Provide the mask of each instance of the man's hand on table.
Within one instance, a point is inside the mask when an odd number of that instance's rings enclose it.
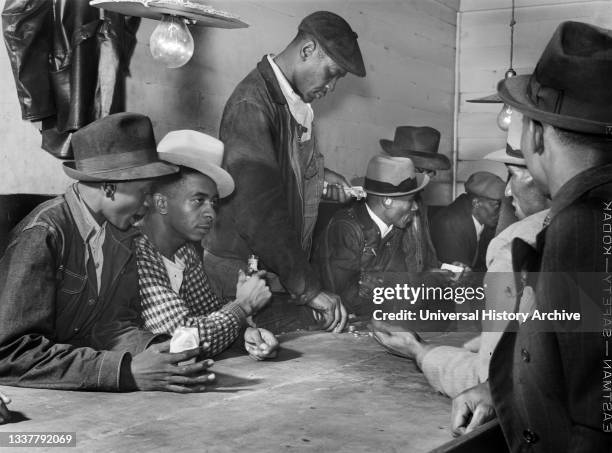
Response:
[[[277,357],[279,344],[275,335],[271,332],[262,328],[247,327],[244,334],[245,348],[251,357],[256,360],[263,360]]]
[[[346,325],[348,319],[348,315],[346,309],[341,302],[340,297],[334,294],[323,291],[321,291],[309,302],[307,304],[313,311],[315,321],[320,324],[322,330],[332,331],[340,334]]]
[[[464,391],[453,399],[452,405],[451,430],[454,436],[459,436],[470,432],[479,426],[491,420],[496,417],[489,386],[487,381]]]
[[[11,399],[6,395],[1,392],[0,393],[0,424],[7,423],[10,421],[10,412],[6,406],[7,405],[11,402]]]
[[[259,271],[248,278],[242,270],[239,270],[238,280],[236,290],[236,300],[248,317],[255,314],[267,304],[271,297],[271,291],[263,278],[266,274],[266,271]]]
[[[170,341],[161,343],[152,345],[144,351],[132,357],[131,370],[134,379],[139,390],[153,390],[186,393],[202,392],[206,390],[206,385],[214,381],[215,375],[207,370],[215,363],[209,359],[197,361],[197,356],[210,346],[206,343],[200,347],[178,353],[169,353]],[[192,359],[196,357],[196,362],[188,365],[179,365],[179,363]]]
[[[325,168],[324,173],[324,180],[327,184],[327,188],[326,193],[323,198],[326,200],[335,201],[342,203],[345,203],[350,200],[350,196],[345,189],[349,189],[351,186],[349,182],[341,175],[329,169]]]

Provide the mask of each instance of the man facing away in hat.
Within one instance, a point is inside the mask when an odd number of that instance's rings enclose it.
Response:
[[[233,296],[235,286],[234,275],[244,266],[250,253],[257,255],[265,268],[277,274],[283,287],[301,304],[310,307],[324,328],[338,332],[344,328],[347,318],[346,311],[337,295],[324,291],[316,272],[309,263],[312,237],[325,182],[327,182],[326,198],[343,202],[349,198],[343,189],[350,185],[342,176],[324,167],[322,155],[315,145],[313,113],[310,103],[333,91],[338,81],[348,73],[363,77],[366,73],[356,34],[344,19],[332,12],[318,11],[304,18],[299,25],[297,35],[279,55],[265,55],[256,67],[236,88],[225,106],[219,136],[225,145],[225,167],[236,181],[237,190],[220,209],[217,227],[210,238],[210,244],[206,245],[205,264],[213,280],[220,285],[224,296]]]
[[[438,153],[440,138],[440,131],[430,127],[400,126],[396,128],[393,141],[385,139],[380,140],[381,146],[386,153],[392,156],[409,158],[413,161],[416,171],[428,175],[430,179],[435,177],[437,172],[451,169],[451,165],[447,156]],[[419,194],[416,198],[418,208],[409,227],[404,230],[402,246],[406,259],[407,272],[420,272],[427,269],[436,268],[440,266],[430,234],[430,224],[426,205]]]
[[[513,246],[514,271],[536,270],[527,277],[535,284],[535,308],[543,312],[558,310],[580,311],[588,320],[592,309],[596,312],[590,324],[583,323],[576,329],[560,323],[526,322],[516,332],[508,330],[503,335],[492,357],[489,381],[460,394],[453,403],[453,429],[459,433],[471,430],[496,412],[510,451],[562,451],[600,453],[612,451],[612,425],[610,421],[610,393],[606,388],[606,366],[612,359],[609,339],[612,334],[609,321],[610,305],[609,270],[605,234],[612,210],[612,89],[609,80],[612,69],[612,31],[579,22],[565,22],[558,27],[540,58],[534,73],[499,82],[498,92],[503,101],[523,114],[521,147],[528,169],[542,189],[552,198],[550,211],[537,238],[536,249],[520,257],[515,251],[522,245],[517,238]]]
[[[525,161],[520,156],[520,118],[513,118],[508,135],[508,148],[488,154],[485,158],[503,163],[507,166],[510,176],[505,191],[505,195],[512,198],[512,205],[519,220],[505,229],[490,242],[486,256],[487,272],[484,278],[485,298],[485,310],[492,310],[514,312],[518,293],[512,266],[511,243],[517,237],[534,246],[537,234],[541,231],[543,222],[548,212],[549,201],[536,183],[526,167]],[[434,389],[453,398],[462,392],[488,379],[490,358],[501,336],[507,322],[482,322],[483,332],[474,350],[468,350],[466,345],[462,347],[432,345],[421,339],[416,333],[409,330],[402,330],[401,326],[373,320],[371,327],[375,339],[391,353],[414,360]],[[527,312],[531,299],[527,296],[527,292],[523,291],[525,296],[518,311]]]
[[[257,274],[247,278],[241,269],[237,275],[236,300],[226,303],[212,290],[202,263],[202,252],[199,245],[212,228],[219,199],[229,196],[234,191],[234,182],[231,176],[220,167],[223,156],[223,143],[208,135],[193,130],[181,130],[168,133],[158,144],[159,158],[178,166],[181,172],[159,178],[154,184],[151,205],[141,225],[143,235],[136,239],[136,253],[138,266],[140,299],[145,327],[153,332],[172,334],[178,326],[192,326],[198,329],[200,342],[210,344],[206,355],[213,356],[221,352],[234,342],[245,326],[247,316],[252,316],[269,301],[271,294],[263,279]],[[263,359],[275,356],[278,344],[274,335],[264,329],[249,327],[245,332],[245,347],[254,358]]]
[[[416,172],[412,162],[409,158],[379,155],[373,157],[368,164],[364,185],[367,196],[366,201],[358,202],[347,208],[336,212],[325,229],[318,241],[315,253],[315,258],[325,288],[340,295],[349,312],[364,315],[370,314],[373,306],[371,295],[374,286],[382,285],[383,281],[377,281],[380,274],[385,272],[400,273],[407,272],[405,255],[402,246],[403,231],[410,226],[418,208],[415,196],[429,183],[429,176]]]
[[[200,354],[205,347],[171,355],[167,338],[141,329],[137,325],[138,288],[136,262],[133,251],[133,241],[138,232],[130,226],[144,214],[143,204],[150,191],[154,178],[177,172],[177,167],[158,160],[152,126],[148,117],[131,113],[120,113],[105,117],[75,132],[71,143],[76,161],[64,163],[64,172],[78,181],[69,187],[64,195],[44,203],[31,212],[11,233],[8,247],[0,262],[0,383],[15,386],[78,390],[124,391],[129,390],[164,390],[184,393],[203,390],[212,377],[207,371],[208,361],[197,361],[189,366],[178,364]]]
[[[505,184],[501,178],[489,172],[476,172],[469,177],[465,184],[466,193],[462,194],[448,206],[440,210],[434,217],[431,224],[431,236],[439,259],[444,263],[458,262],[476,272],[482,272],[486,270],[485,258],[488,245],[495,233],[501,202],[504,196]]]

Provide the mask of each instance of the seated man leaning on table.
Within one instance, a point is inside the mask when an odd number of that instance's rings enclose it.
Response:
[[[209,344],[208,355],[213,356],[228,348],[238,337],[246,323],[247,317],[253,315],[269,301],[271,293],[260,273],[247,278],[241,269],[237,275],[236,299],[226,303],[212,289],[202,263],[201,242],[213,226],[219,199],[229,196],[235,190],[232,176],[220,167],[223,157],[224,145],[219,140],[197,131],[181,130],[168,133],[157,146],[160,158],[179,166],[181,172],[158,179],[154,186],[150,208],[141,225],[143,235],[136,239],[136,246],[142,314],[145,327],[153,332],[172,334],[178,326],[197,327],[200,342]],[[245,347],[251,356],[257,359],[276,357],[278,343],[274,335],[267,330],[248,327],[244,333]]]
[[[429,176],[416,172],[412,160],[408,158],[377,155],[370,160],[365,177],[364,188],[368,198],[336,213],[320,236],[315,253],[315,258],[325,289],[340,295],[349,312],[359,315],[367,315],[371,313],[372,306],[372,291],[375,286],[384,286],[381,273],[407,273],[406,258],[402,245],[403,231],[412,221],[418,207],[415,197],[429,183]],[[438,270],[435,275],[435,283],[447,283],[447,272]],[[423,282],[423,275],[413,273],[406,280],[417,279],[419,284]]]
[[[511,248],[514,238],[520,238],[531,245],[535,245],[537,235],[542,229],[544,220],[549,211],[549,200],[538,186],[527,168],[519,150],[522,120],[518,112],[514,112],[508,136],[508,148],[485,155],[486,159],[503,163],[507,166],[510,176],[505,192],[505,196],[511,196],[516,215],[519,221],[512,224],[490,241],[486,256],[486,263],[488,270],[484,278],[486,302],[485,309],[493,309],[499,312],[514,312],[518,293],[513,272]],[[431,386],[453,399],[462,392],[488,379],[491,356],[508,322],[498,322],[494,325],[484,324],[478,351],[473,352],[465,348],[430,344],[423,340],[414,332],[401,329],[397,326],[374,320],[372,326],[374,338],[391,353],[415,360],[416,364],[423,372]],[[528,313],[531,293],[525,288],[519,311]]]
[[[130,113],[118,113],[99,120],[73,133],[71,143],[76,161],[65,162],[63,168],[67,175],[77,180],[63,195],[42,204],[29,214],[11,233],[5,254],[0,260],[0,384],[16,386],[74,390],[124,391],[129,390],[163,390],[185,393],[203,390],[212,377],[207,371],[210,362],[202,360],[190,365],[178,365],[202,353],[202,347],[174,354],[168,352],[169,344],[165,335],[157,335],[138,328],[137,299],[137,272],[132,240],[138,233],[131,225],[144,213],[143,205],[154,178],[177,172],[177,167],[159,161],[151,122],[147,116]]]

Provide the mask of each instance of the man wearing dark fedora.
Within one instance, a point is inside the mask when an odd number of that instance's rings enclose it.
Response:
[[[350,198],[344,189],[350,185],[344,177],[324,167],[323,156],[315,146],[314,115],[310,103],[333,91],[338,81],[348,73],[364,78],[366,72],[356,34],[342,17],[327,11],[317,11],[304,18],[299,25],[297,35],[280,54],[264,56],[255,69],[237,86],[226,105],[221,122],[219,136],[226,148],[224,165],[236,182],[236,191],[220,209],[217,224],[206,247],[205,263],[225,296],[233,296],[237,270],[244,267],[250,254],[256,254],[266,269],[278,275],[281,284],[293,297],[297,303],[309,307],[325,329],[339,331],[343,329],[348,316],[337,295],[324,291],[317,274],[309,262],[313,233],[321,197],[344,202]]]
[[[406,261],[401,244],[403,232],[410,225],[418,208],[415,197],[429,182],[429,176],[416,172],[411,159],[378,154],[369,161],[364,183],[367,199],[335,213],[319,239],[315,253],[315,258],[325,289],[340,295],[350,312],[359,315],[368,315],[372,309],[371,287],[377,280],[376,276],[386,272],[406,272]]]
[[[538,236],[535,249],[530,249],[516,238],[513,244],[514,271],[536,271],[526,275],[535,287],[535,308],[543,312],[558,310],[578,311],[585,316],[594,309],[593,325],[584,325],[570,332],[565,324],[551,322],[543,324],[533,321],[522,324],[517,331],[505,331],[492,358],[489,381],[467,391],[456,399],[453,405],[453,429],[459,433],[471,430],[496,412],[510,450],[542,452],[560,451],[600,453],[612,451],[612,429],[607,366],[612,360],[612,350],[609,346],[610,330],[610,280],[606,234],[612,210],[612,87],[609,82],[612,71],[612,31],[577,22],[565,22],[558,27],[541,56],[533,74],[520,76],[498,82],[498,93],[504,102],[523,114],[521,150],[529,170],[538,184],[551,198],[551,209]]]
[[[0,261],[0,384],[58,389],[115,391],[134,390],[161,390],[183,392],[202,391],[211,378],[206,360],[183,366],[177,364],[201,354],[203,347],[176,354],[168,354],[169,342],[163,337],[138,328],[136,311],[138,300],[136,264],[133,251],[133,240],[138,233],[130,226],[144,214],[143,206],[154,178],[176,172],[178,167],[158,160],[151,121],[146,116],[130,113],[120,113],[105,117],[75,132],[70,140],[76,161],[63,163],[66,174],[77,180],[63,195],[40,205],[12,231],[5,254]]]
[[[397,126],[393,140],[381,139],[380,144],[384,151],[391,156],[410,158],[413,162],[417,172],[424,173],[433,179],[438,171],[450,170],[451,165],[447,156],[438,153],[440,138],[440,131],[427,126],[422,127],[410,126]],[[418,206],[415,216],[409,227],[404,231],[402,245],[407,261],[408,271],[420,272],[425,269],[436,268],[440,266],[431,237],[427,206],[420,195],[415,198]]]
[[[466,193],[462,194],[448,206],[440,210],[433,218],[431,224],[431,235],[438,259],[444,263],[460,263],[476,272],[486,272],[486,264],[485,259],[487,246],[495,234],[501,202],[504,196],[505,184],[501,178],[489,172],[476,172],[469,177],[465,184]]]

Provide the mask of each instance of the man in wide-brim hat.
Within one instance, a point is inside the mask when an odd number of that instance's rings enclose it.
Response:
[[[315,258],[325,289],[340,295],[343,302],[352,313],[367,314],[372,307],[371,300],[367,298],[368,289],[365,284],[367,273],[398,272],[406,272],[406,259],[401,246],[403,232],[411,223],[418,208],[414,197],[429,183],[429,176],[417,173],[411,160],[407,158],[376,155],[369,161],[364,183],[367,199],[335,213],[319,239],[315,253]]]
[[[204,348],[173,354],[168,353],[169,343],[164,337],[139,328],[134,310],[138,284],[132,241],[139,232],[130,226],[144,214],[143,205],[155,178],[176,172],[178,167],[158,160],[151,121],[146,116],[130,113],[120,113],[105,117],[75,132],[71,144],[76,160],[63,164],[67,175],[77,180],[63,195],[40,205],[12,231],[7,251],[0,261],[0,384],[60,389],[116,391],[135,390],[161,390],[183,392],[203,391],[210,378],[205,360],[184,367],[177,363],[196,357]]]
[[[395,132],[393,141],[386,139],[381,139],[380,144],[384,151],[391,156],[409,158],[413,161],[416,171],[427,175],[432,179],[440,171],[448,170],[452,167],[447,156],[439,153],[440,131],[426,125],[421,127],[407,125],[397,127]],[[402,244],[407,261],[408,270],[417,272],[440,266],[431,237],[427,206],[420,195],[416,199],[418,206],[415,216],[409,227],[404,232]]]
[[[533,74],[503,80],[498,85],[498,92],[503,101],[523,114],[521,148],[528,169],[542,189],[552,198],[551,209],[538,236],[535,250],[515,239],[513,246],[514,271],[536,271],[526,279],[535,285],[535,309],[541,312],[565,311],[582,314],[580,323],[557,323],[532,320],[520,326],[518,332],[505,332],[492,358],[489,382],[476,387],[459,396],[453,404],[453,429],[458,433],[470,430],[497,412],[510,451],[569,451],[612,452],[612,425],[606,420],[602,400],[602,363],[612,358],[605,344],[609,331],[602,322],[610,311],[607,259],[606,230],[612,211],[612,106],[612,31],[579,22],[565,22],[558,27],[540,58]]]
[[[229,196],[234,190],[234,180],[221,166],[224,150],[223,142],[202,132],[190,130],[176,130],[168,133],[158,144],[159,157],[180,167],[180,172],[159,178],[154,185],[150,207],[140,227],[143,234],[136,239],[136,253],[138,269],[140,301],[144,326],[153,332],[172,334],[178,326],[192,326],[197,328],[200,342],[210,344],[205,354],[211,358],[229,347],[243,331],[247,350],[256,360],[276,357],[278,343],[274,335],[265,329],[250,327],[244,330],[248,316],[253,316],[270,300],[271,292],[259,274],[248,277],[241,271],[233,277],[237,282],[235,299],[229,302],[221,298],[212,288],[202,262],[201,242],[213,228],[219,199]]]

